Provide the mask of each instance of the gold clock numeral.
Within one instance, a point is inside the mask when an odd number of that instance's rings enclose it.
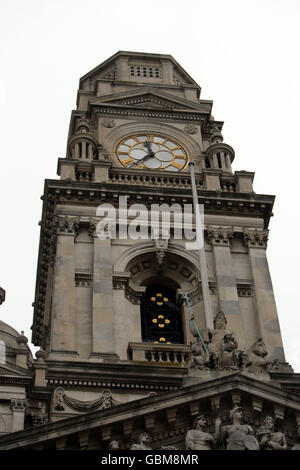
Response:
[[[172,166],[178,169],[181,169],[182,168],[182,164],[179,164],[175,162],[171,162],[173,163],[168,166]]]
[[[132,163],[133,163],[133,159],[129,158],[127,159],[121,160],[122,164],[122,165],[127,166]]]

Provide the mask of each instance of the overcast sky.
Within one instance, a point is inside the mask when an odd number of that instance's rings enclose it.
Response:
[[[202,88],[201,98],[214,100],[213,114],[217,120],[225,121],[223,129],[224,141],[235,149],[234,170],[256,171],[254,188],[257,193],[276,195],[268,251],[268,255],[287,360],[300,373],[299,227],[299,115],[300,103],[299,44],[300,0],[162,0],[142,1],[68,0],[0,0],[0,27],[1,179],[0,194],[1,220],[0,245],[1,249],[0,284],[6,290],[7,300],[0,308],[0,318],[31,338],[31,330],[39,236],[38,222],[41,215],[44,178],[56,178],[57,157],[64,157],[70,114],[75,105],[79,78],[119,50],[127,50],[171,54]]]

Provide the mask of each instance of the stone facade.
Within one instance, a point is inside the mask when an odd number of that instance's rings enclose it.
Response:
[[[20,359],[18,363],[29,382],[30,396],[26,397],[25,425],[17,417],[6,435],[0,438],[0,449],[108,449],[111,441],[117,441],[119,448],[192,447],[193,436],[211,435],[211,448],[219,448],[222,432],[232,440],[230,426],[244,426],[245,448],[272,444],[261,443],[260,429],[266,417],[270,415],[286,440],[286,448],[291,448],[297,440],[297,425],[300,419],[300,380],[285,360],[273,291],[266,255],[269,222],[275,196],[256,194],[253,189],[254,173],[232,170],[235,151],[223,142],[222,123],[212,118],[212,101],[200,98],[201,88],[172,57],[166,55],[119,52],[80,79],[76,110],[71,115],[66,157],[58,160],[58,180],[45,180],[32,340],[41,349],[30,363]],[[188,161],[194,164],[199,203],[204,204],[205,254],[213,319],[222,311],[224,324],[209,329],[205,321],[197,251],[186,250],[185,240],[175,237],[176,221],[174,215],[168,236],[144,239],[121,237],[101,239],[97,230],[104,218],[96,208],[105,203],[114,208],[118,217],[117,234],[121,233],[125,223],[119,198],[131,205],[143,204],[149,209],[151,204],[184,206],[192,203],[191,182],[188,164],[176,172],[176,157],[172,171],[143,166],[134,161],[118,160],[117,151],[126,138],[134,140],[134,136],[151,136],[177,143],[186,153]],[[176,311],[182,325],[183,343],[177,344],[144,341],[142,308],[146,292],[153,284],[172,289],[176,295]],[[21,412],[21,405],[14,402],[13,413]],[[156,142],[147,137],[148,146],[153,150]],[[203,413],[204,418],[193,425],[194,419]],[[236,407],[243,407],[243,416],[235,411]],[[195,339],[195,327],[202,337]],[[25,347],[23,339],[18,347]]]

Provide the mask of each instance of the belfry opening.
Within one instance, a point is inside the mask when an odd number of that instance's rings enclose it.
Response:
[[[141,304],[141,315],[142,337],[142,341],[157,344],[184,344],[182,321],[180,304],[176,300],[176,290],[166,285],[156,283],[148,286],[146,290],[145,296]]]

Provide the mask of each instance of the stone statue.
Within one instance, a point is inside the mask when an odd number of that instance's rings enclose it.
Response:
[[[151,440],[151,438],[145,431],[138,436],[138,442],[131,445],[129,449],[130,450],[152,450],[151,446],[150,448]]]
[[[251,347],[246,353],[247,357],[246,364],[245,364],[247,372],[260,373],[267,373],[272,363],[265,359],[268,353],[264,342],[262,338],[259,338]]]
[[[259,450],[259,444],[256,438],[253,434],[253,431],[250,425],[243,424],[243,408],[239,406],[235,406],[230,412],[230,417],[232,421],[232,425],[222,425],[221,419],[218,417],[215,422],[215,437],[217,442],[218,442],[224,445],[226,441],[226,450]]]
[[[114,440],[113,440],[109,443],[108,448],[108,450],[118,450],[120,449],[118,441]]]
[[[213,359],[214,364],[216,369],[225,369],[234,370],[238,369],[239,365],[240,351],[236,350],[238,345],[233,333],[229,333],[224,335],[222,342],[221,349],[218,353],[214,354]]]
[[[210,434],[205,431],[206,426],[207,422],[204,415],[200,415],[195,418],[194,422],[193,429],[187,431],[185,442],[186,450],[211,450],[216,448],[216,443],[214,437]]]
[[[294,446],[290,449],[293,450],[300,450],[300,423],[298,423],[297,426],[296,433],[298,441],[298,442],[294,444]]]
[[[259,439],[259,445],[262,450],[287,450],[287,445],[285,435],[281,432],[274,432],[274,421],[271,416],[267,416],[263,421],[263,423],[256,434]]]
[[[191,352],[192,354],[188,364],[188,368],[191,368],[204,369],[209,359],[209,355],[204,351],[202,344],[198,341],[193,341],[195,342],[191,342]]]
[[[223,339],[226,334],[234,334],[229,330],[227,328],[227,320],[224,313],[221,310],[216,316],[213,321],[214,325],[214,330],[208,330],[208,349],[210,353],[217,354],[222,348],[222,343]]]

